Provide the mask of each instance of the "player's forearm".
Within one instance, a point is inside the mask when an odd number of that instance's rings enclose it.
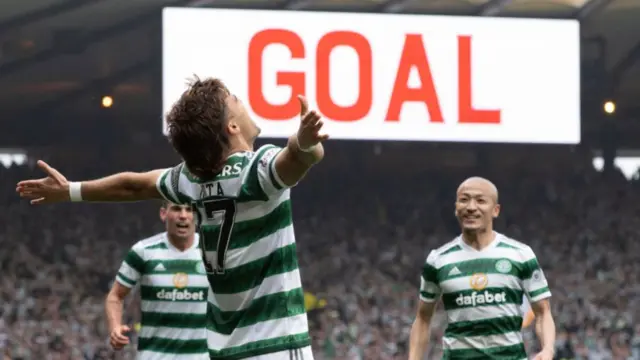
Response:
[[[542,349],[554,352],[555,348],[556,330],[555,324],[554,320],[550,311],[546,311],[541,316],[537,316],[536,319],[535,328],[537,336],[541,344]]]
[[[123,308],[124,301],[116,296],[109,294],[105,302],[105,311],[107,320],[107,324],[110,332],[115,328],[121,325],[122,322]]]
[[[412,326],[410,336],[409,360],[423,360],[426,351],[428,346],[430,333],[430,327],[429,323],[417,317]]]
[[[124,172],[94,180],[81,182],[81,196],[84,201],[99,202],[110,202],[137,201],[157,198],[161,198],[151,178],[154,172],[145,173]]]
[[[287,152],[286,156],[290,156],[297,161],[309,167],[310,167],[319,162],[323,159],[324,155],[324,149],[322,143],[315,145],[312,150],[307,152],[301,150],[298,141],[297,137],[298,136],[294,135],[289,138],[285,151]]]

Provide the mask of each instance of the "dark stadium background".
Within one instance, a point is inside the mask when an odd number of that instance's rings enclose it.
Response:
[[[448,143],[328,142],[326,159],[294,193],[296,228],[305,287],[324,304],[310,313],[317,359],[406,359],[408,332],[414,315],[419,269],[429,249],[450,239],[457,231],[453,216],[453,193],[459,181],[472,174],[493,178],[500,189],[503,208],[498,230],[530,244],[538,254],[554,292],[553,305],[558,326],[558,359],[640,359],[640,202],[638,173],[640,138],[640,0],[387,0],[315,0],[289,1],[267,0],[5,0],[0,2],[0,123],[0,345],[7,359],[131,359],[132,349],[113,356],[107,348],[102,302],[124,251],[136,241],[163,229],[157,218],[157,204],[107,205],[63,205],[34,208],[19,200],[13,191],[16,180],[39,175],[33,160],[46,159],[72,179],[95,177],[119,170],[141,170],[172,165],[178,160],[161,134],[161,7],[170,6],[292,9],[559,18],[578,18],[582,25],[582,144],[565,146]],[[435,331],[429,358],[437,358],[441,328]],[[136,301],[129,302],[127,321],[134,324]],[[602,111],[606,100],[616,102],[615,114]],[[112,96],[112,108],[101,107],[103,96]],[[532,335],[527,333],[527,345],[536,348]],[[593,168],[594,156],[603,167]],[[616,166],[625,163],[624,173]]]

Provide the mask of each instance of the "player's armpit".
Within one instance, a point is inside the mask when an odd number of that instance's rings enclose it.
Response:
[[[156,185],[160,176],[168,170],[155,170],[147,172],[125,172],[116,174],[95,180],[87,181],[83,181],[81,185],[81,193],[83,200],[97,202],[112,202],[135,201],[163,198]]]
[[[301,151],[298,145],[296,136],[295,135],[290,138],[286,147],[278,153],[274,163],[275,171],[278,176],[286,186],[293,186],[299,182],[310,168],[324,158],[324,149],[321,143],[317,144],[310,152],[305,152]]]

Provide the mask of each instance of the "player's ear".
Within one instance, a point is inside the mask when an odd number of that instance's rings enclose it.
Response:
[[[232,135],[239,134],[240,132],[240,127],[238,123],[232,119],[229,119],[228,123],[227,124],[227,132]]]
[[[498,218],[500,211],[501,207],[500,204],[496,204],[493,210],[493,218]]]
[[[167,207],[163,205],[163,206],[160,207],[159,215],[162,222],[164,223],[166,221],[167,213]]]

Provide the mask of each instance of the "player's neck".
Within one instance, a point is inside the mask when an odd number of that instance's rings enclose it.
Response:
[[[191,236],[185,239],[186,238],[180,238],[176,236],[173,236],[170,234],[167,235],[169,241],[176,249],[180,251],[184,251],[191,248],[193,246],[195,239],[195,235],[191,235]]]
[[[477,250],[482,250],[492,244],[496,237],[496,235],[492,228],[490,228],[480,231],[462,231],[462,238],[465,243],[471,247]]]
[[[236,137],[231,139],[230,140],[230,147],[228,152],[227,157],[232,155],[233,154],[238,152],[253,151],[253,147],[252,144],[248,144],[246,140],[245,140],[241,137]]]

